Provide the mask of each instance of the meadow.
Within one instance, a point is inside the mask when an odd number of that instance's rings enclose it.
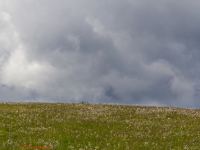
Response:
[[[200,150],[200,110],[196,109],[165,107],[142,106],[128,105],[106,104],[72,103],[28,103],[0,102],[0,149],[44,149],[67,150],[180,150],[184,149],[193,150]]]

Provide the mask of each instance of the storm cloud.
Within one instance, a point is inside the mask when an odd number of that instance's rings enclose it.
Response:
[[[200,39],[200,3],[194,0],[188,1],[184,0],[180,1],[166,0],[144,0],[140,1],[134,0],[103,0],[99,1],[85,0],[81,1],[75,0],[71,1],[67,0],[51,1],[47,0],[16,0],[12,1],[0,0],[0,101],[25,101],[78,102],[82,101],[100,103],[142,104],[147,105],[163,105],[183,107],[200,107],[200,102],[199,98],[200,94]]]

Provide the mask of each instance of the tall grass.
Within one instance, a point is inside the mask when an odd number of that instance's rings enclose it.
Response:
[[[175,108],[169,107],[151,107],[143,106],[102,104],[74,103],[10,103],[0,103],[0,149],[27,149],[32,147],[32,149],[48,148],[62,150],[66,149],[73,150],[161,150],[168,150],[172,149],[177,150],[181,149],[200,150],[200,110],[196,109]]]

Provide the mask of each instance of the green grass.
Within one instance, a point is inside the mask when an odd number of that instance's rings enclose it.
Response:
[[[196,109],[177,108],[167,107],[150,107],[144,106],[104,104],[72,103],[0,103],[0,149],[23,149],[19,146],[51,146],[51,149],[66,150],[64,149],[83,150],[142,150],[178,150],[183,149],[196,150],[200,150],[200,110]]]

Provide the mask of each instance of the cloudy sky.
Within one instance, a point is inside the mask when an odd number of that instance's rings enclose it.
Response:
[[[54,102],[77,102],[84,101],[86,102],[103,103],[138,104],[147,105],[162,105],[184,107],[200,107],[200,8],[200,2],[193,0],[181,0],[177,1],[171,0],[103,0],[96,1],[92,0],[61,0],[57,1],[45,0],[0,0],[0,101],[31,101]]]

